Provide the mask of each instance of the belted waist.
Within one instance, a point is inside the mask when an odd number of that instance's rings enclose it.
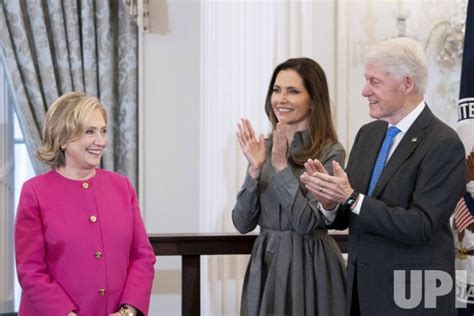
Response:
[[[319,229],[317,229],[307,234],[301,235],[304,239],[319,239],[328,236],[328,234],[327,230]],[[276,230],[264,227],[261,227],[260,234],[273,234],[282,235],[292,233],[298,234],[296,231],[292,230]]]

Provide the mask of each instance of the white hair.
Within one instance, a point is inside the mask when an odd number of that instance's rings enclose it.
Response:
[[[376,44],[370,49],[365,58],[365,63],[374,63],[384,68],[393,77],[397,80],[401,80],[404,76],[409,75],[413,76],[416,91],[422,96],[425,92],[427,83],[428,71],[426,56],[420,43],[412,39],[403,37],[383,41]]]

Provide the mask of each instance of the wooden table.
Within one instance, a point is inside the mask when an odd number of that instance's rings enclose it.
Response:
[[[255,240],[258,235],[254,234],[243,235],[231,233],[190,233],[188,234],[150,234],[149,238],[154,250],[156,256],[182,256],[182,315],[187,316],[191,316],[200,315],[200,255],[229,255],[250,254]],[[347,252],[347,234],[331,234],[338,244],[342,252]]]

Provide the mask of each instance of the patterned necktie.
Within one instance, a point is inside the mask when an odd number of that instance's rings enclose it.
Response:
[[[393,143],[394,137],[401,131],[397,127],[393,126],[387,129],[386,135],[380,150],[376,161],[373,170],[371,178],[368,192],[368,196],[371,196],[381,174],[388,156],[389,151]]]

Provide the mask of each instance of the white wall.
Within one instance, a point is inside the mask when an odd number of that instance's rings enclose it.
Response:
[[[199,129],[199,4],[195,2],[180,2],[168,3],[169,29],[165,34],[148,33],[144,35],[143,68],[144,100],[143,105],[145,135],[141,135],[144,139],[144,197],[143,206],[147,221],[147,226],[150,232],[189,232],[197,228],[198,216],[198,199]]]
[[[199,96],[200,58],[199,51],[200,43],[199,22],[200,10],[198,1],[151,1],[151,9],[159,9],[159,19],[153,33],[142,34],[141,70],[142,90],[141,114],[144,133],[140,135],[143,147],[141,202],[148,233],[197,232],[199,228],[198,208],[199,204],[199,169]],[[180,295],[181,291],[180,266],[180,259],[175,257],[159,257],[156,266],[156,274],[150,311],[150,315],[180,315]]]

